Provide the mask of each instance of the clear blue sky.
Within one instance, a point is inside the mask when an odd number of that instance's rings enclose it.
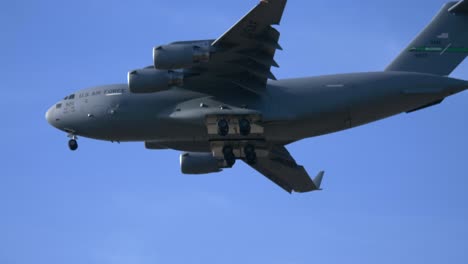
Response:
[[[410,263],[468,263],[468,93],[462,93],[433,108],[409,115],[401,115],[356,129],[302,141],[289,146],[290,152],[313,174],[324,168],[327,173],[323,192],[289,195],[243,164],[219,174],[200,176],[181,176],[177,151],[147,151],[141,143],[115,144],[80,138],[80,150],[74,154],[68,150],[66,136],[46,123],[43,116],[48,107],[64,96],[78,89],[102,84],[126,82],[126,71],[151,64],[152,46],[178,40],[216,38],[256,4],[256,0],[232,1],[88,0],[76,1],[40,0],[3,1],[0,11],[1,36],[0,49],[2,128],[0,134],[0,264],[75,264],[224,263],[321,264],[342,263],[379,264]],[[282,67],[274,72],[280,78],[349,72],[382,70],[430,20],[443,4],[443,0],[366,0],[308,1],[290,0],[281,26],[283,51],[276,58]],[[468,68],[466,62],[453,75],[468,80]]]

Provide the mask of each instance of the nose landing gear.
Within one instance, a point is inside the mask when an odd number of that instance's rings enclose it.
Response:
[[[68,145],[70,150],[74,151],[78,149],[78,144],[76,140],[72,139],[70,141],[69,139]]]
[[[78,148],[77,137],[75,135],[71,134],[68,137],[71,139],[68,142],[68,146],[71,151],[76,151]]]

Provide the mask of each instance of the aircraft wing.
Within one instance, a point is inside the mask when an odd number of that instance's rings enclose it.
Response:
[[[280,34],[273,26],[280,23],[287,0],[261,0],[260,3],[225,33],[211,44],[215,51],[212,55],[209,62],[201,66],[200,72],[210,78],[214,77],[255,93],[261,92],[265,87],[268,79],[277,80],[270,70],[271,66],[279,67],[274,58],[276,50],[281,48],[278,42]]]
[[[324,173],[323,171],[321,172],[312,180],[304,168],[296,163],[296,162],[284,146],[276,146],[271,149],[266,157],[259,157],[256,163],[250,166],[278,185],[289,193],[296,192],[303,193],[317,190],[321,190],[320,187]]]

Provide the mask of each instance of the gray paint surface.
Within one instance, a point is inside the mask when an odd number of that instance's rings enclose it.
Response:
[[[176,44],[201,45],[208,44],[211,54],[210,61],[197,64],[180,70],[186,77],[183,85],[170,87],[158,92],[137,94],[130,91],[127,84],[117,84],[92,88],[76,92],[72,99],[63,100],[54,105],[47,111],[46,118],[51,125],[67,133],[73,138],[80,136],[109,141],[130,142],[144,142],[148,149],[172,149],[196,153],[191,155],[190,164],[209,164],[213,173],[229,167],[219,154],[219,147],[228,146],[233,147],[236,159],[246,160],[245,146],[252,145],[256,148],[257,160],[251,166],[287,191],[304,192],[320,189],[323,173],[319,173],[315,179],[311,179],[303,167],[297,164],[284,146],[298,140],[352,128],[405,112],[409,112],[439,103],[445,98],[468,88],[468,81],[446,77],[466,57],[468,44],[466,1],[448,3],[425,30],[396,59],[384,72],[357,73],[279,80],[272,76],[269,67],[278,65],[273,58],[278,45],[279,32],[270,25],[279,24],[286,0],[272,0],[262,2],[217,40],[179,42]],[[210,134],[209,117],[237,120],[242,117],[254,118],[261,132],[255,135],[243,136],[233,132],[224,138]],[[189,167],[186,171],[198,172],[208,168]]]

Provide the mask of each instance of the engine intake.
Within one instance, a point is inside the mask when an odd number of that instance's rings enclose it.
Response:
[[[181,170],[183,174],[205,174],[218,172],[222,171],[218,160],[210,153],[204,153],[189,152],[181,154],[180,158]]]
[[[174,86],[182,87],[184,82],[184,77],[182,72],[170,71],[163,71],[152,68],[146,68],[132,71],[128,72],[128,85],[130,92],[135,93],[152,93],[167,90]]]
[[[156,69],[167,70],[189,68],[199,63],[208,62],[210,58],[210,52],[209,47],[202,47],[197,45],[189,44],[169,44],[171,45],[166,45],[155,47],[153,51],[153,56],[154,66]]]

